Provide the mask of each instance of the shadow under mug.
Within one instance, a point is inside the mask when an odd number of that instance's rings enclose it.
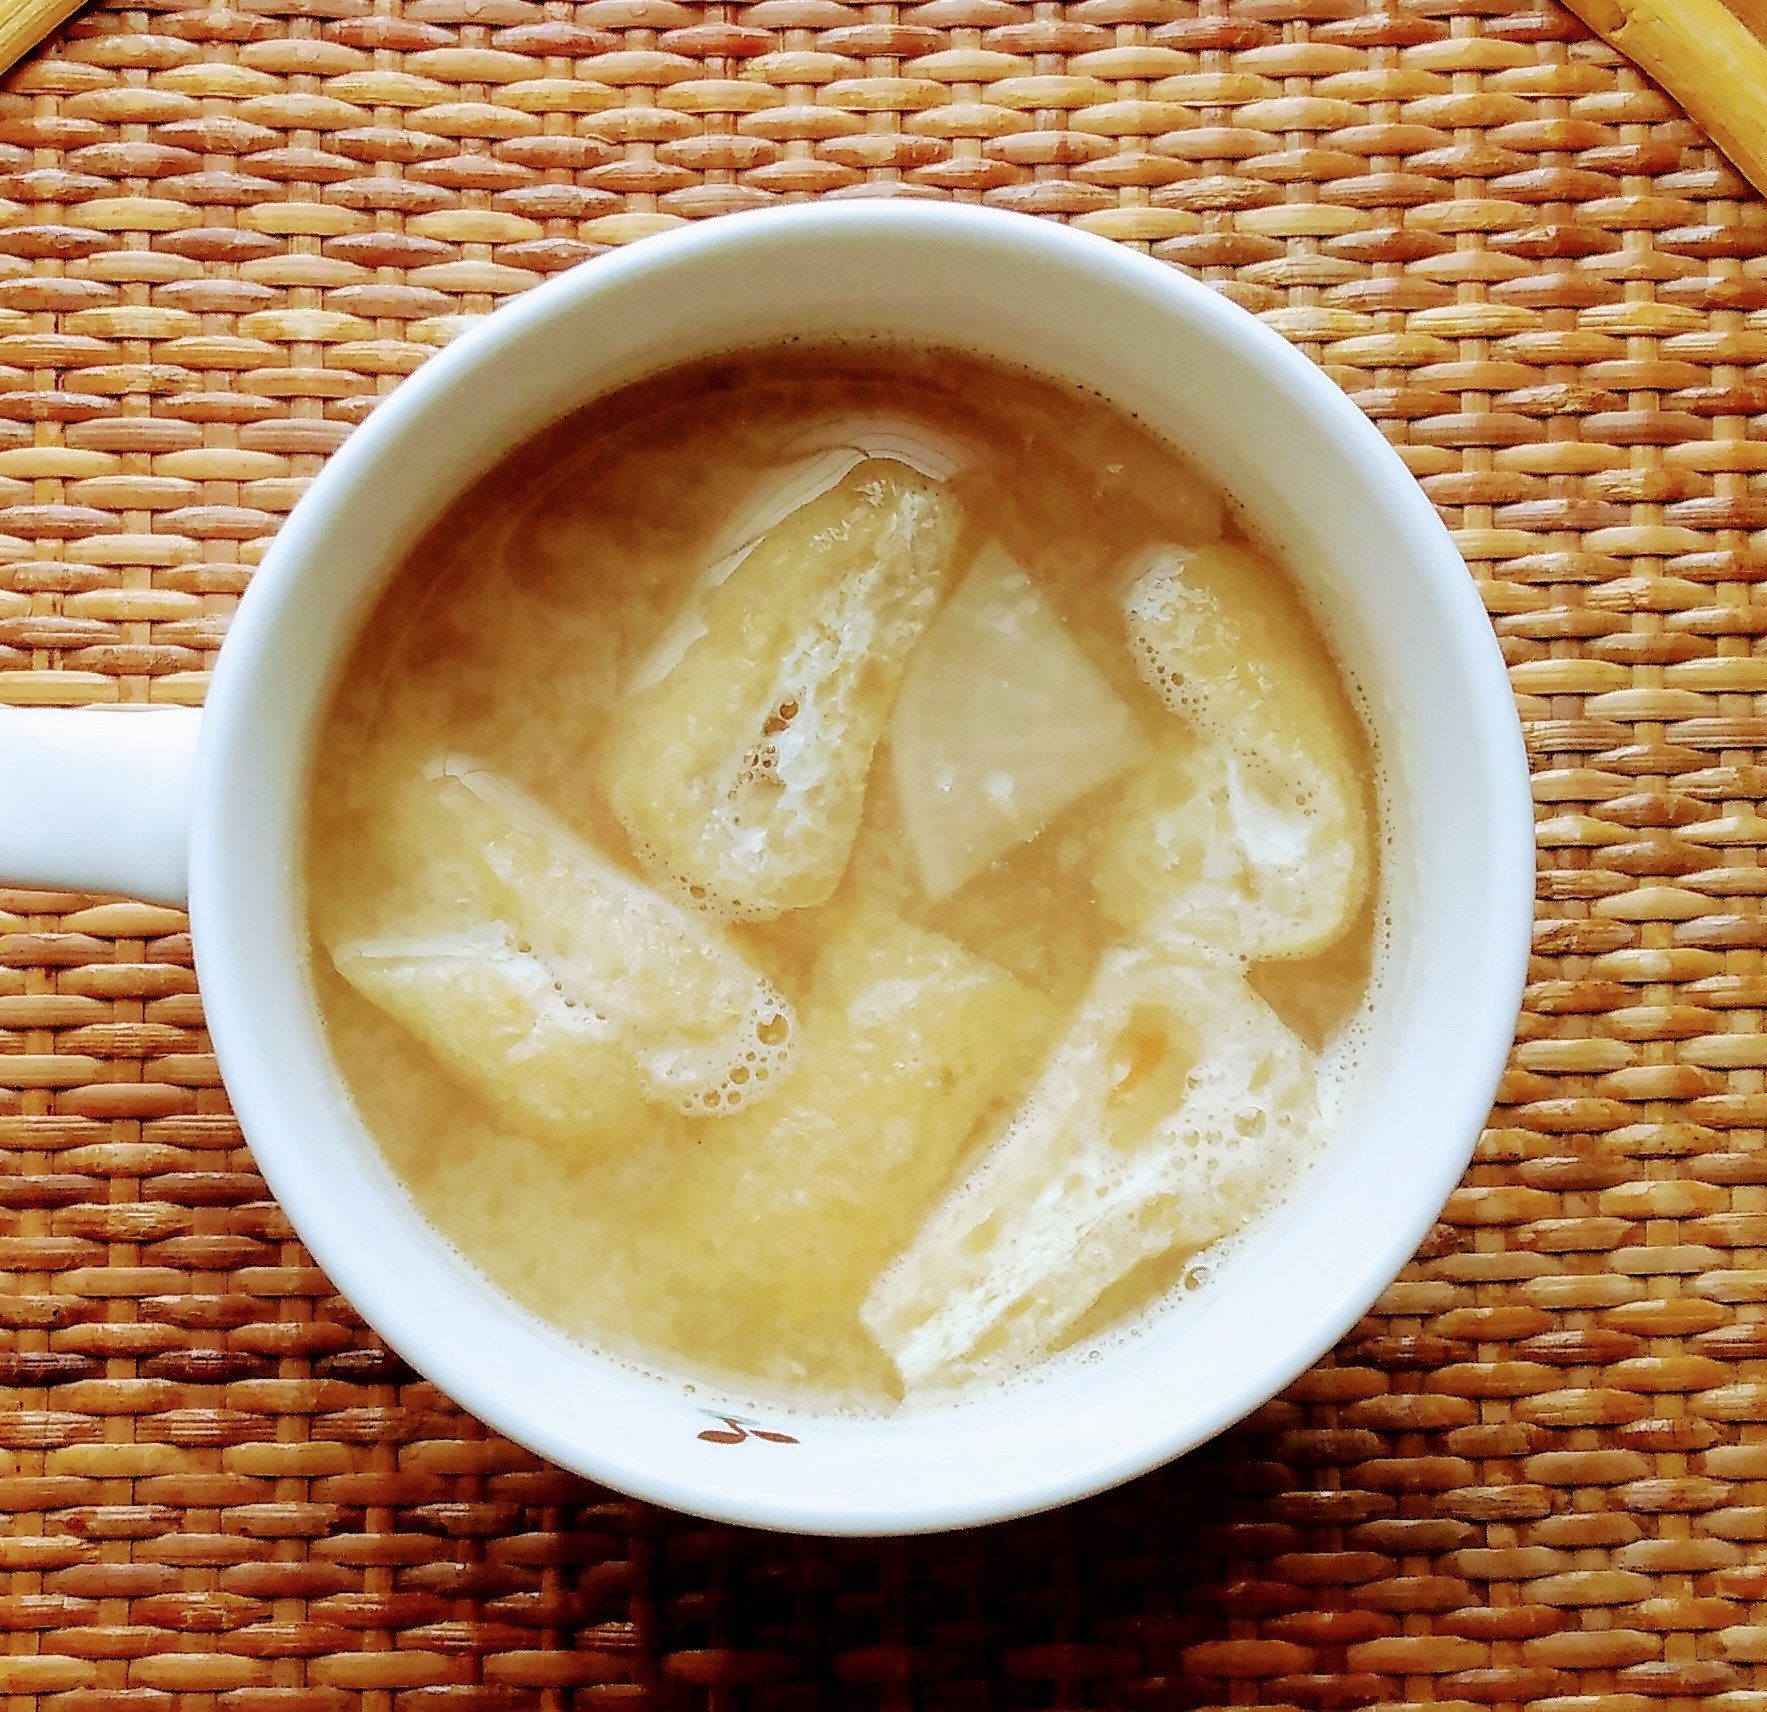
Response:
[[[1520,997],[1532,910],[1532,818],[1524,753],[1504,667],[1470,578],[1433,509],[1382,437],[1323,375],[1272,331],[1206,287],[1143,255],[1046,221],[955,205],[849,201],[738,215],[648,240],[559,277],[490,316],[402,384],[330,461],[279,534],[221,649],[205,712],[0,711],[0,872],[7,880],[188,902],[204,1008],[225,1084],[264,1176],[319,1264],[401,1356],[490,1424],[553,1460],[630,1494],[737,1523],[832,1533],[918,1532],[1021,1515],[1117,1483],[1201,1442],[1275,1393],[1346,1332],[1408,1259],[1464,1169],[1508,1052]],[[805,337],[914,340],[964,348],[1094,389],[1184,449],[1236,498],[1308,588],[1365,697],[1381,756],[1386,822],[1382,888],[1393,943],[1364,1074],[1324,1158],[1225,1264],[1202,1300],[1088,1365],[1065,1365],[1001,1395],[876,1418],[746,1419],[706,1386],[644,1375],[566,1339],[503,1296],[433,1231],[381,1159],[334,1072],[310,986],[298,854],[307,753],[334,674],[387,574],[450,501],[513,446],[589,398],[696,356]]]

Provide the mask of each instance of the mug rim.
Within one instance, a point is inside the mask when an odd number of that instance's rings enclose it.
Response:
[[[1498,650],[1467,573],[1433,508],[1373,425],[1325,375],[1276,333],[1196,280],[1106,239],[1003,211],[941,203],[854,200],[742,213],[661,234],[549,280],[500,309],[409,376],[336,451],[286,525],[248,591],[216,668],[197,763],[190,902],[194,951],[221,1071],[263,1174],[315,1258],[353,1302],[372,1297],[364,1316],[423,1374],[510,1438],[617,1488],[683,1510],[750,1525],[822,1532],[917,1532],[994,1520],[1056,1505],[1118,1483],[1202,1442],[1266,1400],[1336,1342],[1409,1257],[1461,1175],[1507,1055],[1520,1002],[1531,914],[1532,813],[1520,733]],[[250,1018],[249,973],[236,967],[229,941],[233,879],[223,851],[227,782],[250,764],[255,668],[264,659],[293,588],[317,573],[310,554],[332,499],[368,479],[394,446],[521,340],[591,299],[686,268],[723,248],[769,242],[769,234],[868,229],[907,243],[929,231],[996,248],[1002,240],[1065,254],[1077,269],[1169,298],[1174,316],[1268,372],[1350,445],[1368,469],[1368,486],[1434,577],[1454,573],[1441,598],[1460,604],[1468,656],[1484,652],[1483,695],[1467,710],[1496,778],[1510,777],[1508,799],[1492,801],[1492,825],[1517,835],[1506,873],[1499,838],[1489,908],[1493,927],[1514,929],[1510,953],[1494,946],[1483,1009],[1474,1006],[1458,1053],[1484,1102],[1432,1124],[1456,1137],[1435,1174],[1440,1192],[1391,1226],[1391,1241],[1360,1265],[1359,1280],[1380,1276],[1374,1290],[1309,1317],[1307,1331],[1253,1385],[1222,1396],[1174,1433],[1131,1434],[1117,1456],[1093,1459],[1068,1474],[1050,1470],[1009,1504],[898,1506],[885,1518],[859,1505],[845,1513],[747,1501],[739,1491],[634,1475],[624,1462],[586,1457],[582,1443],[512,1414],[473,1370],[419,1326],[424,1311],[393,1312],[274,1147],[259,1153],[256,1138],[271,1131],[267,1093],[254,1073],[236,1087],[228,1066],[262,1058]],[[942,1416],[896,1416],[897,1431]],[[299,797],[302,777],[285,781],[287,795]]]

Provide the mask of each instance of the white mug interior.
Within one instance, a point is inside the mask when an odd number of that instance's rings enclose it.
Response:
[[[190,900],[200,984],[225,1082],[265,1176],[320,1265],[400,1354],[480,1417],[543,1455],[624,1491],[706,1516],[810,1532],[903,1533],[986,1521],[1045,1507],[1128,1478],[1206,1439],[1277,1391],[1343,1334],[1409,1257],[1463,1170],[1504,1062],[1520,997],[1532,896],[1531,817],[1520,734],[1500,657],[1466,571],[1431,507],[1382,438],[1320,373],[1256,320],[1171,268],[1063,227],[980,208],[848,202],[737,216],[647,242],[550,283],[504,309],[405,382],[334,457],[275,542],[223,649],[204,719],[195,788]],[[756,1423],[794,1442],[723,1427],[724,1400],[705,1387],[647,1377],[572,1343],[503,1296],[433,1231],[383,1162],[332,1068],[307,975],[299,864],[303,777],[331,679],[378,590],[403,553],[470,481],[543,425],[601,393],[682,360],[785,338],[909,338],[963,347],[1086,385],[1141,416],[1223,483],[1310,589],[1367,699],[1381,750],[1392,837],[1382,859],[1394,947],[1359,1090],[1323,1162],[1224,1267],[1202,1304],[1090,1363],[967,1405],[874,1420],[792,1417]]]

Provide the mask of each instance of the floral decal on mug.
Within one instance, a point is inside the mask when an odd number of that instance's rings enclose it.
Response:
[[[797,1445],[800,1441],[791,1435],[728,1415],[714,1415],[714,1419],[720,1422],[721,1426],[702,1430],[696,1435],[699,1440],[709,1443],[724,1445],[737,1445],[753,1438],[776,1444]]]

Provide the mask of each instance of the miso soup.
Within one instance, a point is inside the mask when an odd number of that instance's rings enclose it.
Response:
[[[311,769],[306,860],[313,981],[333,1054],[366,1125],[432,1225],[502,1290],[567,1333],[636,1363],[806,1408],[891,1408],[997,1383],[1148,1317],[1294,1185],[1329,1138],[1368,987],[1380,909],[1374,754],[1327,639],[1294,582],[1183,455],[1095,396],[952,351],[861,344],[759,350],[670,370],[596,402],[536,436],[465,493],[393,574],[335,685]]]

